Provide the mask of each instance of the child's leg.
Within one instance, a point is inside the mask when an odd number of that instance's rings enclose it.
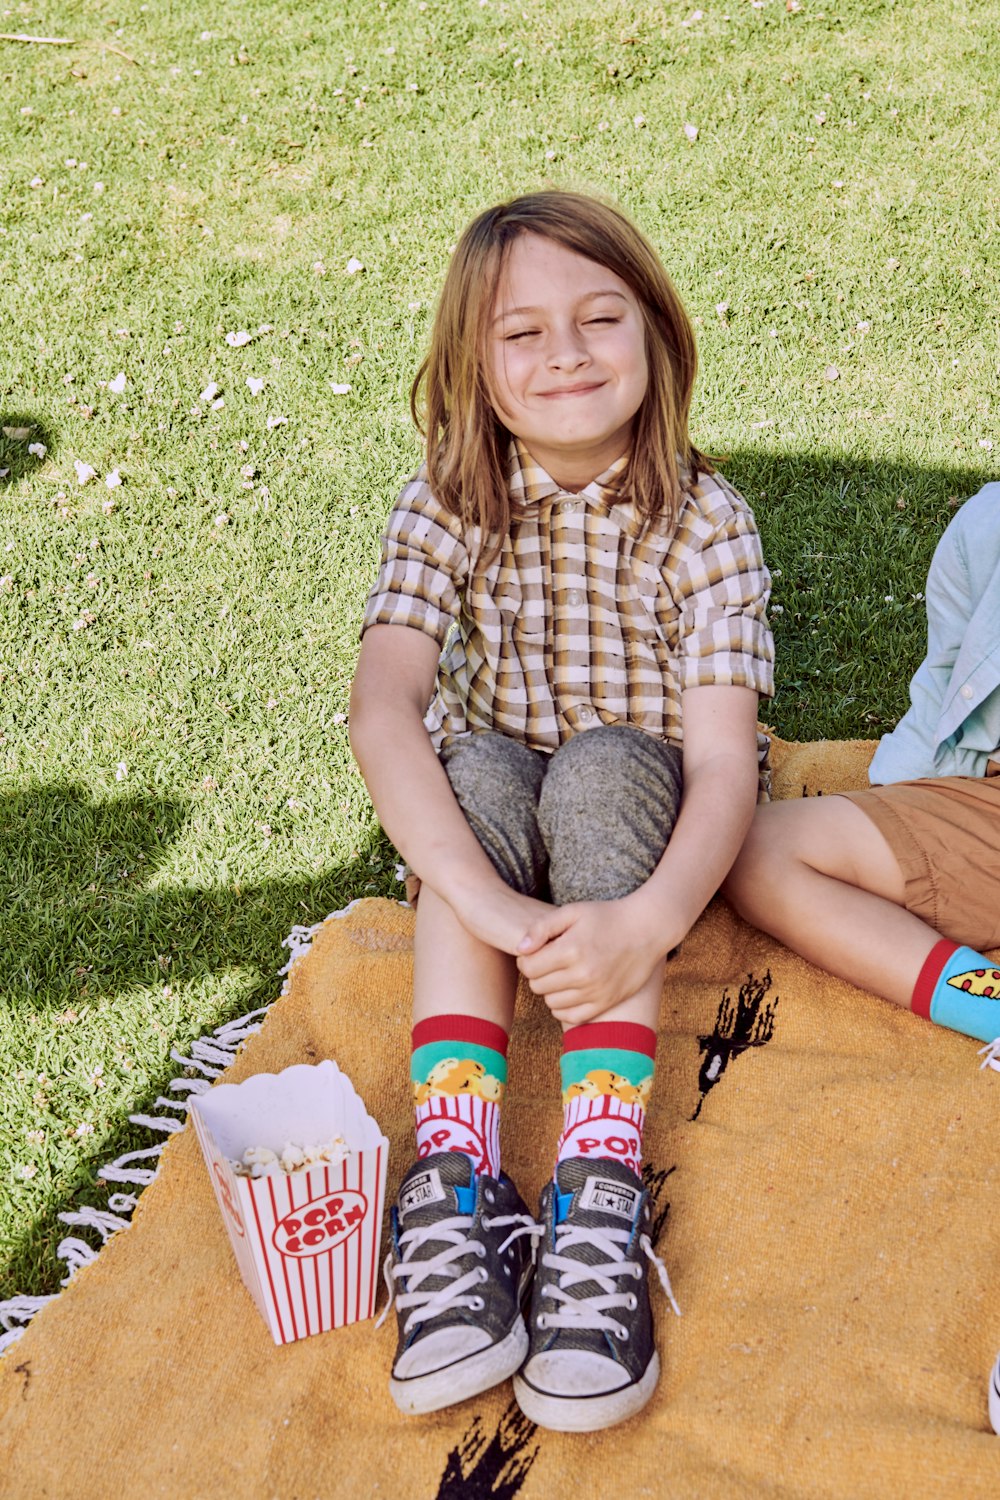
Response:
[[[405,1175],[391,1219],[395,1292],[399,1335],[390,1384],[392,1396],[403,1412],[427,1413],[484,1391],[510,1376],[521,1365],[528,1343],[520,1303],[531,1269],[530,1232],[535,1226],[512,1182],[499,1172],[499,1108],[506,1080],[506,1049],[517,975],[513,960],[473,938],[445,902],[424,886],[417,902],[412,1080],[416,1112],[418,1160]],[[441,756],[459,804],[500,874],[515,889],[532,894],[544,877],[545,853],[537,833],[536,808],[544,758],[496,734],[481,734],[459,741]]]
[[[833,796],[774,803],[759,807],[748,835],[722,890],[741,916],[823,969],[898,1004],[908,1007],[918,974],[940,936],[904,908],[904,877],[889,845],[874,823],[849,799]]]
[[[991,793],[971,782],[963,804],[961,781],[952,778],[842,796],[805,799],[761,807],[723,890],[740,914],[825,970],[951,1028],[990,1043],[1000,1032],[1000,975],[981,953],[957,945],[964,941],[990,947],[1000,940],[1000,914],[991,916],[990,879],[997,890],[995,838],[1000,831],[1000,787]],[[994,830],[989,829],[991,805],[995,807]]]
[[[475,1157],[477,1169],[499,1174],[499,1108],[506,1080],[506,1053],[517,979],[515,959],[484,944],[468,932],[445,901],[424,887],[417,902],[414,966],[414,1024],[411,1076],[414,1092],[419,1156],[442,1150],[464,1150]],[[533,894],[544,880],[546,855],[537,830],[537,801],[545,766],[544,757],[498,734],[481,733],[454,742],[441,756],[454,793],[477,837],[503,879],[522,894]]]
[[[665,1271],[651,1250],[651,1203],[639,1176],[642,1127],[652,1081],[662,978],[662,964],[640,990],[594,1022],[565,1029],[561,1065],[565,1118],[553,1180],[543,1192],[541,1215],[545,1231],[532,1299],[529,1355],[513,1383],[518,1403],[531,1420],[558,1430],[588,1431],[618,1423],[642,1408],[653,1393],[659,1376],[648,1290],[648,1261],[653,1258],[667,1287]],[[680,806],[681,758],[677,750],[625,726],[608,726],[579,733],[556,752],[547,770],[539,804],[539,824],[550,855],[550,892],[557,903],[612,900],[630,893],[647,879],[663,854]]]
[[[649,877],[663,854],[679,810],[682,786],[680,751],[673,747],[626,726],[606,726],[576,735],[556,752],[546,773],[539,802],[539,825],[550,856],[549,881],[553,901],[558,905],[589,901],[610,901],[631,893]],[[565,1120],[557,1159],[573,1155],[616,1155],[638,1173],[642,1126],[652,1082],[656,1036],[664,969],[659,964],[641,989],[601,1016],[601,1021],[565,1029],[562,1071]],[[606,1124],[588,1130],[585,1121],[609,1120],[609,1109],[622,1124],[617,1130]],[[595,1137],[615,1146],[594,1147]]]

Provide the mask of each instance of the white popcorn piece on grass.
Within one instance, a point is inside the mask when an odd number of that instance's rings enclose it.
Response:
[[[247,330],[228,331],[225,335],[225,341],[230,347],[235,348],[243,347],[251,342],[253,335]]]
[[[252,396],[256,396],[260,394],[264,388],[265,382],[262,378],[248,376],[245,383]]]
[[[336,395],[343,395],[349,393],[351,388],[350,384],[331,381],[330,386],[332,393]]]
[[[360,260],[355,257],[351,257],[348,261],[345,267],[346,274],[351,275],[357,274],[365,270],[365,266]]]
[[[74,461],[74,469],[78,483],[81,487],[97,477],[97,472],[90,464],[78,459]]]
[[[36,457],[41,460],[45,458],[47,450],[45,444],[40,442],[34,442],[29,444],[27,450],[30,455]]]
[[[121,486],[122,479],[117,468],[108,473],[105,477],[105,483],[108,489],[114,489]]]
[[[119,372],[113,379],[108,382],[107,389],[113,393],[119,395],[124,392],[126,384],[126,377],[124,372]]]
[[[281,415],[268,416],[266,425],[269,429],[273,429],[283,425],[287,425],[288,421],[287,416]]]
[[[200,394],[199,399],[201,402],[208,403],[212,402],[219,394],[220,388],[216,382],[210,381]]]

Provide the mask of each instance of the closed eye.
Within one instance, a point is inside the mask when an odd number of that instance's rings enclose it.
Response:
[[[522,329],[509,334],[505,336],[505,342],[517,342],[535,335],[539,331],[535,329]]]

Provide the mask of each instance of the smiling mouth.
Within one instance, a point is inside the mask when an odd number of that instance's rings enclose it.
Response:
[[[583,384],[540,392],[539,395],[544,399],[559,399],[589,394],[602,388],[604,382],[588,382]]]

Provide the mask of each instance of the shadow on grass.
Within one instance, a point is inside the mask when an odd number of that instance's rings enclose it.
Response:
[[[977,467],[933,468],[893,460],[828,453],[787,453],[733,449],[721,471],[750,502],[760,529],[766,558],[773,575],[772,616],[775,637],[777,697],[761,707],[762,716],[786,739],[877,737],[894,726],[908,706],[908,683],[926,648],[926,621],[923,591],[934,547],[959,504],[993,476]]]
[[[85,1008],[101,1003],[111,1038],[145,1022],[163,1032],[164,1050],[185,1044],[208,1029],[273,1000],[281,988],[277,971],[287,957],[281,943],[294,926],[311,925],[359,895],[400,895],[394,876],[396,855],[384,837],[370,832],[353,857],[313,878],[270,880],[247,886],[149,888],[153,876],[187,820],[187,807],[169,799],[130,794],[95,803],[80,786],[63,784],[24,791],[0,801],[0,855],[7,891],[0,920],[0,988],[9,1022],[24,1031],[24,1067],[36,1073],[46,1071],[46,1050],[64,1055],[74,1025]],[[8,1248],[0,1274],[0,1297],[55,1290],[65,1270],[54,1256],[56,1243],[68,1232],[56,1219],[57,1212],[86,1203],[101,1207],[109,1190],[93,1181],[95,1166],[152,1141],[149,1131],[129,1125],[128,1114],[147,1110],[181,1069],[166,1057],[161,1075],[150,1082],[147,1074],[121,1109],[119,1127],[92,1141],[87,1161],[71,1165],[80,1148],[67,1146],[59,1204],[45,1207]],[[239,969],[239,997],[204,1023],[178,1009],[175,1032],[160,1023],[152,1004],[137,1016],[134,1001],[117,1028],[111,1000],[143,987],[160,992],[167,983],[179,998],[188,986]],[[93,1110],[93,1095],[81,1077],[78,1087],[62,1073],[59,1092],[61,1109]],[[68,1130],[67,1118],[39,1117],[51,1140]],[[48,1268],[44,1285],[37,1285],[40,1255]],[[46,1018],[32,1046],[34,1015]],[[66,1021],[53,1036],[52,1015]]]
[[[52,431],[25,412],[0,408],[0,489],[32,474],[55,452],[56,440]],[[28,451],[40,443],[45,451],[41,453]]]

